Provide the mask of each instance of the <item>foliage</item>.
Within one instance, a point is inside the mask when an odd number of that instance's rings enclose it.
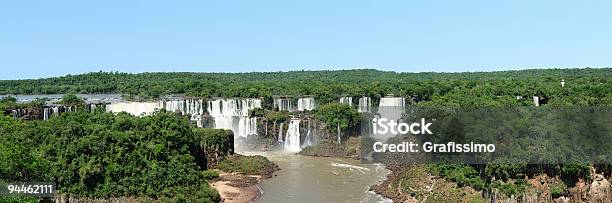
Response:
[[[281,123],[286,121],[289,120],[290,116],[290,113],[287,111],[269,111],[265,116],[268,121],[273,122]]]
[[[200,145],[206,157],[206,163],[207,167],[211,168],[215,166],[223,157],[230,155],[234,153],[234,136],[232,131],[228,130],[219,129],[197,128],[193,129],[195,135],[200,139]]]
[[[469,186],[475,189],[480,190],[485,189],[485,183],[476,170],[468,165],[460,164],[433,164],[429,166],[430,170],[437,174],[445,177],[457,183],[460,187]]]
[[[272,164],[269,160],[262,156],[258,155],[251,156],[247,156],[236,154],[229,156],[224,159],[219,163],[218,168],[219,169],[226,172],[238,172],[243,174],[252,175],[265,175],[268,169],[268,167]]]
[[[491,163],[486,165],[485,172],[488,178],[489,177],[493,177],[496,179],[503,180],[507,180],[511,178],[515,178],[519,175],[523,174],[526,172],[527,166],[526,164],[521,164],[509,162],[498,162],[496,163]]]
[[[316,119],[325,123],[329,126],[336,126],[339,124],[341,130],[345,131],[358,125],[360,121],[360,114],[356,110],[352,108],[348,105],[334,102],[335,103],[330,103],[322,105],[314,111],[314,115]]]
[[[591,165],[587,164],[569,163],[571,164],[565,164],[561,166],[561,177],[568,185],[572,186],[576,185],[575,184],[578,180],[578,178],[583,178],[586,180],[590,180],[591,178],[591,173],[590,166]]]
[[[8,109],[15,109],[33,107],[39,108],[43,106],[49,100],[46,98],[37,98],[30,102],[26,103],[17,103],[17,99],[16,98],[11,96],[8,96],[1,99],[0,100],[0,112],[3,112]]]
[[[63,114],[47,121],[12,122],[9,127],[2,125],[0,129],[0,178],[4,181],[55,182],[60,192],[80,197],[98,198],[123,197],[175,198],[183,196],[190,201],[205,201],[212,202],[219,201],[219,195],[205,183],[204,179],[211,176],[210,172],[204,172],[206,168],[200,139],[193,131],[186,119],[175,114],[163,112],[141,118],[122,113],[116,115],[100,112],[89,113],[81,111]],[[11,118],[0,118],[4,120]]]
[[[73,94],[67,94],[63,96],[60,102],[62,104],[68,106],[84,106],[85,104],[84,100]]]
[[[491,183],[491,187],[497,189],[498,189],[504,194],[509,197],[512,196],[516,196],[524,194],[526,192],[528,185],[527,181],[524,179],[517,179],[513,181],[504,182],[502,181],[495,181]]]
[[[0,202],[7,203],[37,203],[41,200],[37,199],[39,198],[26,196],[10,195],[4,195],[0,196]]]
[[[263,108],[253,108],[255,109],[251,109],[248,114],[250,118],[251,117],[261,117],[266,116],[266,112],[267,113],[265,109]]]
[[[17,98],[10,96],[6,96],[8,97],[5,97],[1,99],[0,98],[0,103],[3,104],[11,103],[15,103],[17,102]]]
[[[562,182],[558,182],[551,185],[553,186],[550,187],[550,191],[552,198],[556,198],[564,195],[567,194],[567,186]]]
[[[209,170],[206,170],[202,172],[203,174],[203,178],[209,180],[214,179],[219,177],[219,173],[216,171],[211,169],[207,169]]]
[[[0,80],[0,94],[51,94],[74,93],[118,93],[133,99],[148,99],[171,94],[182,94],[190,96],[211,97],[258,97],[269,98],[273,95],[314,95],[318,103],[328,103],[336,101],[342,96],[350,96],[354,97],[367,96],[372,97],[375,101],[386,94],[411,97],[418,103],[423,101],[423,105],[505,106],[510,105],[530,105],[532,95],[547,98],[552,105],[574,104],[579,105],[594,105],[609,104],[612,99],[612,95],[609,90],[612,89],[612,72],[610,68],[597,69],[586,68],[582,69],[538,69],[513,71],[458,73],[400,73],[388,71],[368,70],[311,71],[233,73],[143,73],[135,74],[112,72],[99,72],[33,80]],[[560,79],[567,81],[565,87],[561,88]],[[516,100],[517,95],[525,99]]]

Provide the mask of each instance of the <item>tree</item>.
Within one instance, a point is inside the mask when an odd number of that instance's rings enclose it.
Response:
[[[69,106],[83,106],[85,105],[85,101],[77,96],[73,94],[67,94],[63,96],[60,102],[61,104]]]

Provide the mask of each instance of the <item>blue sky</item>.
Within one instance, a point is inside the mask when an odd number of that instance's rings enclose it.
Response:
[[[410,72],[437,71],[451,72],[462,71],[485,71],[533,68],[602,67],[612,66],[612,1],[515,0],[511,1],[430,0],[422,1],[359,1],[355,0],[261,1],[186,1],[113,1],[25,1],[3,1],[0,7],[0,79],[36,78],[97,71],[152,72],[194,71],[199,72],[236,72],[370,68]]]

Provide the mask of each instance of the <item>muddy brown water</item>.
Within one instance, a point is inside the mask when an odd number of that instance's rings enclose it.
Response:
[[[368,190],[373,185],[382,182],[390,172],[383,165],[367,164],[362,164],[357,160],[336,158],[304,156],[277,152],[268,152],[266,153],[245,153],[248,154],[259,154],[265,156],[272,161],[278,164],[281,170],[276,172],[274,177],[263,181],[259,184],[262,194],[255,202],[257,203],[278,202],[392,202]]]

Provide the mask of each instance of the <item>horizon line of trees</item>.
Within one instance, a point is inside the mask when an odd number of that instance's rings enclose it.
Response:
[[[123,95],[126,99],[135,101],[156,99],[168,95],[180,95],[209,98],[220,97],[254,97],[271,98],[275,95],[313,95],[319,104],[337,102],[342,96],[366,96],[376,99],[389,94],[411,98],[418,102],[426,102],[434,104],[471,105],[516,105],[516,96],[529,100],[531,96],[538,96],[548,99],[552,104],[604,105],[612,103],[612,68],[586,69],[538,69],[514,71],[450,73],[401,73],[372,70],[310,71],[234,73],[140,73],[96,72],[84,74],[32,80],[0,80],[0,95],[15,94],[64,94],[69,93],[78,94],[117,93]],[[562,89],[560,80],[565,80],[566,84]],[[525,101],[523,105],[531,104]]]

